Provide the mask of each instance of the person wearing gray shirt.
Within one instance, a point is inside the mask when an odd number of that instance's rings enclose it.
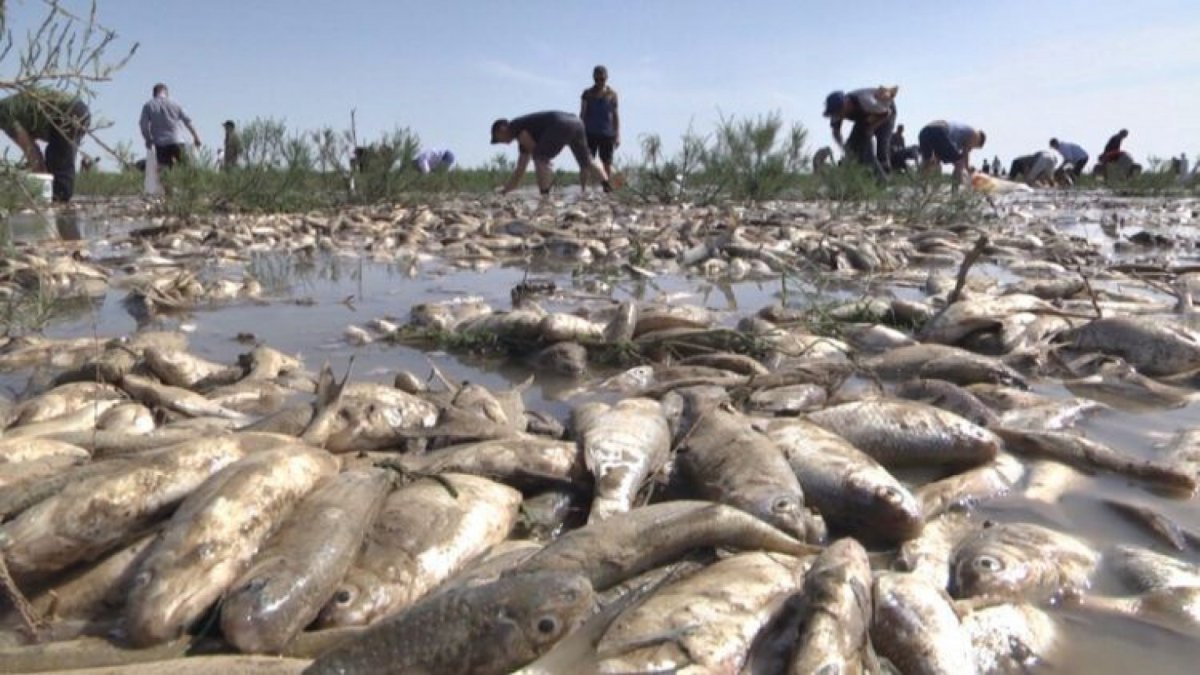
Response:
[[[184,145],[180,125],[184,126],[190,132],[195,146],[200,148],[201,140],[191,121],[180,105],[169,98],[167,85],[158,82],[153,88],[153,98],[143,106],[139,125],[147,149],[154,148],[156,160],[160,168],[168,168],[184,160]]]

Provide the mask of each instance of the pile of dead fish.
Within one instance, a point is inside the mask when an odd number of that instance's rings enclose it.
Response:
[[[183,333],[144,331],[114,340],[15,338],[0,343],[0,370],[52,367],[54,379],[0,408],[0,553],[3,561],[0,672],[25,672],[107,667],[113,672],[732,673],[838,672],[1017,673],[1060,662],[1069,649],[1057,616],[1063,608],[1118,617],[1193,638],[1200,636],[1200,568],[1185,557],[1200,535],[1168,515],[1190,509],[1200,475],[1200,433],[1183,432],[1151,456],[1104,444],[1074,429],[1078,420],[1129,400],[1160,407],[1186,405],[1200,383],[1200,338],[1178,318],[1190,309],[1189,272],[1168,262],[1123,270],[1092,269],[1099,250],[1048,227],[1017,233],[1004,220],[982,241],[975,232],[814,218],[810,206],[654,210],[600,202],[547,212],[497,202],[475,211],[462,207],[361,209],[330,217],[276,216],[157,228],[125,257],[140,302],[164,308],[261,294],[249,277],[210,287],[179,261],[288,249],[301,256],[350,248],[395,258],[433,255],[472,264],[537,250],[597,263],[618,263],[642,277],[688,270],[735,275],[819,269],[870,279],[855,297],[801,307],[774,305],[738,316],[686,305],[569,297],[550,284],[514,292],[511,310],[471,298],[413,306],[405,326],[383,318],[345,333],[355,344],[427,332],[490,345],[540,371],[576,379],[565,419],[526,407],[524,384],[503,392],[433,374],[396,373],[393,384],[351,381],[260,344],[228,364],[198,358]],[[1051,523],[983,518],[989,504],[1008,499],[1050,505],[1108,481],[1130,483],[1137,498],[1108,499],[1113,512],[1143,528],[1158,549],[1088,540]],[[1007,267],[1010,282],[971,272],[971,257]],[[964,261],[957,279],[910,265]],[[641,363],[623,371],[602,368],[614,351]],[[1046,380],[1061,383],[1071,396],[1030,391]]]

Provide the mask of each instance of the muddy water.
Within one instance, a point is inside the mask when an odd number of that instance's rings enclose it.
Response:
[[[384,317],[403,324],[413,304],[470,295],[480,296],[497,308],[508,307],[511,288],[528,277],[553,281],[563,293],[561,301],[545,303],[547,309],[571,309],[588,300],[666,300],[708,307],[730,324],[768,304],[784,301],[797,307],[816,299],[853,298],[864,290],[854,283],[816,288],[791,280],[786,287],[777,279],[726,281],[673,277],[630,279],[628,274],[548,261],[467,270],[432,260],[416,266],[333,256],[306,258],[267,255],[253,258],[247,268],[266,288],[263,300],[206,308],[140,323],[122,301],[125,291],[115,287],[91,304],[74,305],[45,331],[54,337],[127,335],[143,326],[188,330],[194,353],[226,364],[247,350],[246,340],[261,341],[289,353],[299,354],[311,369],[328,360],[341,373],[354,355],[354,379],[389,382],[400,369],[426,376],[432,363],[453,378],[504,388],[523,381],[533,373],[520,364],[431,352],[385,342],[354,347],[344,338],[345,327]],[[1058,673],[1195,673],[1200,642],[1162,628],[1073,609],[1058,610],[1063,647],[1059,654],[1033,670]],[[1017,498],[996,500],[980,510],[979,518],[1039,522],[1090,540],[1101,550],[1114,543],[1136,544],[1200,564],[1200,554],[1169,552],[1159,542],[1106,507],[1100,499],[1110,497],[1153,505],[1185,526],[1200,532],[1200,512],[1195,503],[1168,499],[1111,476],[1080,476],[1080,482],[1060,504],[1048,505]],[[1076,425],[1087,437],[1149,457],[1176,431],[1200,425],[1200,403],[1167,409],[1119,399]],[[1109,211],[1066,199],[1055,202],[1054,224],[1080,237],[1099,243],[1113,259],[1139,260],[1143,250],[1121,250],[1103,230],[1111,225]],[[56,238],[93,240],[98,258],[105,257],[104,240],[118,229],[147,223],[114,224],[82,214],[66,223],[31,220],[14,223],[10,237],[28,239]],[[563,417],[577,400],[565,400],[581,383],[538,375],[526,397],[527,406]],[[16,395],[39,384],[45,374],[0,373],[0,386]],[[1195,237],[1190,208],[1181,208],[1169,232]],[[980,265],[973,271],[1006,282],[1017,278],[1000,266]],[[1137,228],[1143,211],[1133,208],[1122,210],[1118,227]],[[1058,396],[1074,395],[1057,382],[1039,382],[1036,392]],[[1112,591],[1117,585],[1103,572],[1096,580],[1097,591]],[[899,297],[922,297],[919,289],[899,286],[889,290]],[[1176,263],[1198,259],[1193,250],[1179,250],[1173,257]]]

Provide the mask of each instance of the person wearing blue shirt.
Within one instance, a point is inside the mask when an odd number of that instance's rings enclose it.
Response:
[[[1050,147],[1057,151],[1062,155],[1064,167],[1069,167],[1073,174],[1072,178],[1076,178],[1082,175],[1084,167],[1087,163],[1089,159],[1087,152],[1078,144],[1062,141],[1056,138],[1051,138],[1049,143]]]
[[[593,71],[594,86],[584,90],[581,96],[580,118],[584,121],[588,148],[592,157],[599,156],[607,174],[611,177],[614,151],[620,144],[620,124],[617,92],[607,85],[608,75],[606,67],[598,64]]]

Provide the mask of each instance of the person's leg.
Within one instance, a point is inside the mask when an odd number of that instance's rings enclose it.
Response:
[[[611,182],[612,176],[612,166],[614,154],[614,145],[615,139],[611,137],[601,139],[598,150],[600,159],[606,174]]]
[[[52,201],[59,203],[68,203],[72,197],[76,171],[75,166],[77,151],[75,142],[62,134],[60,130],[55,130],[46,146],[44,155],[47,169],[53,176],[52,193]]]
[[[589,152],[592,157],[596,157],[598,152],[601,150],[603,139],[602,137],[594,134],[587,134],[587,143]]]
[[[888,171],[893,167],[892,160],[892,137],[896,123],[897,113],[894,104],[890,110],[889,116],[875,131],[876,158],[879,165],[884,171]]]

